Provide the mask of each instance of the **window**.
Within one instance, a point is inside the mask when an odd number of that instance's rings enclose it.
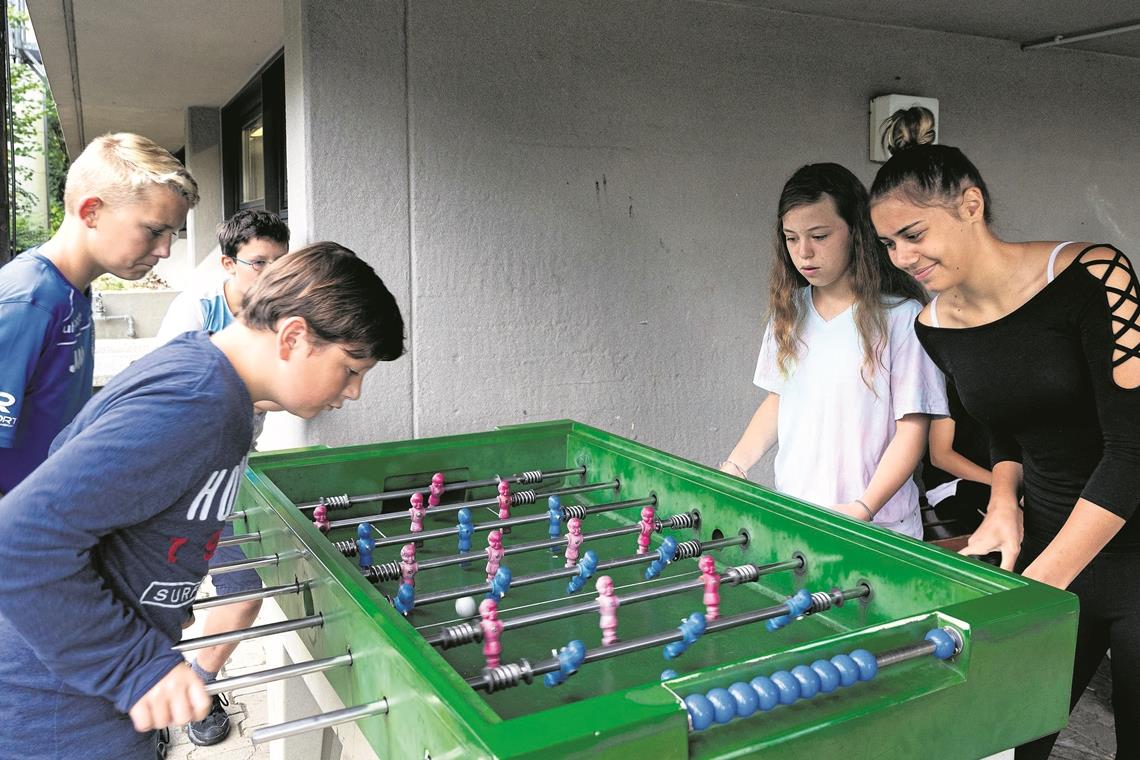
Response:
[[[233,100],[222,109],[222,152],[225,214],[227,218],[240,209],[263,209],[274,212],[287,219],[287,192],[285,155],[284,82],[283,55],[279,55],[251,80]]]

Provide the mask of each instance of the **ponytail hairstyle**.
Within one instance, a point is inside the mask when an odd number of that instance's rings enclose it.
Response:
[[[786,375],[797,356],[806,311],[800,291],[809,284],[792,262],[783,229],[784,216],[793,209],[819,202],[825,195],[832,199],[839,215],[848,226],[851,248],[849,265],[855,293],[854,317],[863,348],[863,380],[870,385],[867,373],[874,374],[876,364],[882,365],[881,356],[887,337],[886,308],[885,296],[900,299],[912,298],[922,303],[927,302],[926,294],[916,281],[893,266],[870,220],[868,194],[863,184],[846,168],[834,163],[807,164],[797,170],[787,182],[780,195],[775,231],[775,263],[770,280],[769,317],[777,347],[777,364],[781,374]]]
[[[895,196],[921,207],[943,207],[955,214],[962,192],[969,187],[976,187],[982,193],[984,204],[984,220],[987,225],[992,223],[991,199],[987,186],[973,163],[956,147],[932,144],[936,138],[933,113],[925,108],[917,106],[897,111],[883,123],[882,145],[892,157],[879,169],[871,188],[870,195],[872,204],[889,196]]]

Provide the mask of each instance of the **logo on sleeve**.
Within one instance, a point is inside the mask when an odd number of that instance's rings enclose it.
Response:
[[[0,427],[5,427],[10,428],[15,426],[18,420],[18,416],[12,414],[11,407],[15,405],[17,399],[11,394],[6,392],[0,391]]]
[[[148,605],[169,608],[179,608],[191,603],[196,597],[201,582],[163,582],[153,581],[140,596],[140,603]]]

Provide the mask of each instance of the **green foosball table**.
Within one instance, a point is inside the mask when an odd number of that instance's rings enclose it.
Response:
[[[593,427],[562,421],[505,427],[491,432],[382,444],[273,453],[253,456],[234,513],[235,538],[289,620],[266,629],[296,631],[314,658],[266,675],[266,679],[322,671],[346,708],[254,732],[255,742],[352,721],[381,758],[570,757],[728,758],[768,751],[781,757],[978,758],[1060,729],[1066,723],[1078,608],[1075,596],[804,503]],[[424,500],[423,529],[413,532],[409,510],[414,492]],[[488,569],[491,532],[501,536],[502,558]],[[403,548],[414,545],[414,576]]]

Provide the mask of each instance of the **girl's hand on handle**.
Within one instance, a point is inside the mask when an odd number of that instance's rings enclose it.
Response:
[[[972,535],[967,544],[959,553],[964,555],[983,556],[995,551],[1001,554],[1000,568],[1012,572],[1019,554],[1023,536],[1023,513],[1017,502],[990,501],[986,516],[979,527]]]

